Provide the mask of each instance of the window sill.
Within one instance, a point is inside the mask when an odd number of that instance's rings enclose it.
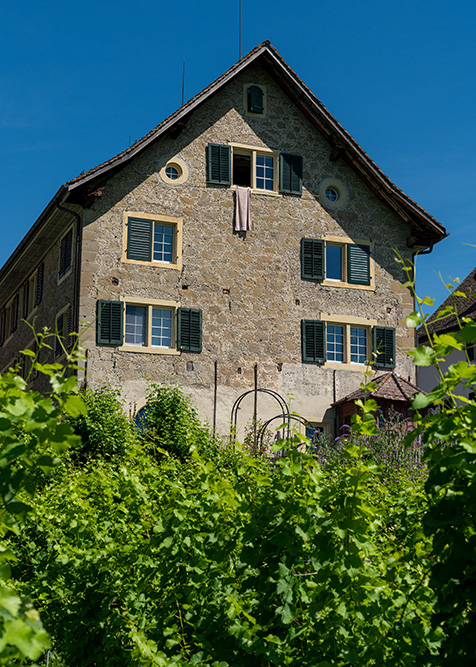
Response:
[[[266,190],[249,188],[244,188],[250,190],[252,194],[282,198],[283,196],[282,194],[276,191],[270,191]],[[233,191],[237,189],[237,187],[245,187],[243,186],[231,185],[230,188]]]
[[[1,347],[5,347],[9,342],[13,340],[14,336],[14,335],[18,329],[18,326],[16,330],[15,328],[15,331],[9,334],[8,338],[5,339]]]
[[[357,372],[361,373],[367,368],[367,364],[350,363],[330,362],[326,362],[323,364],[323,368],[335,370],[344,370]]]
[[[69,270],[64,274],[60,277],[58,275],[57,282],[57,286],[59,286],[72,272],[72,265]]]
[[[129,259],[124,257],[120,260],[124,263],[136,265],[147,266],[163,269],[182,270],[182,261],[180,257],[175,263],[164,262],[158,261],[145,261]]]
[[[36,305],[28,314],[26,317],[22,318],[24,321],[29,322],[35,317],[37,312],[38,306]]]
[[[168,355],[177,356],[182,353],[178,350],[173,348],[164,348],[149,346],[150,347],[129,345],[124,345],[117,348],[120,351],[126,352],[143,353],[163,355]]]
[[[321,281],[315,281],[319,282],[321,286],[338,288],[357,289],[367,291],[375,291],[375,286],[372,281],[371,285],[363,285],[348,283],[343,281],[333,280],[329,280],[328,279]]]

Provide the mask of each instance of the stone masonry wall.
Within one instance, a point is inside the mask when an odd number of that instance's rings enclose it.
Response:
[[[15,293],[19,293],[19,306],[18,325],[16,331],[6,339],[4,344],[0,349],[0,371],[13,362],[23,362],[24,358],[20,351],[29,347],[34,340],[34,335],[31,326],[38,332],[47,326],[51,332],[55,332],[56,315],[64,308],[73,303],[74,285],[74,275],[76,263],[76,223],[74,217],[63,212],[55,211],[54,220],[56,241],[48,243],[49,233],[45,234],[42,240],[42,247],[34,247],[29,253],[30,263],[21,280],[11,284],[11,295],[7,298],[7,302]],[[39,266],[40,262],[44,262],[44,273],[42,301],[29,314],[23,322],[23,284]],[[60,247],[60,237],[73,225],[72,269],[58,283],[58,266]],[[61,357],[55,360],[54,342],[48,340],[54,350],[43,349],[40,353],[40,362],[45,363],[52,363],[56,360],[63,361]],[[40,391],[46,391],[50,390],[49,378],[40,374],[32,384],[33,388]],[[46,243],[48,250],[43,248]]]
[[[87,378],[90,385],[109,383],[123,386],[128,402],[142,406],[148,380],[179,383],[211,424],[213,418],[214,362],[218,364],[217,423],[219,432],[227,433],[233,401],[243,392],[253,387],[253,366],[258,363],[258,384],[293,399],[291,409],[314,421],[327,421],[332,431],[333,413],[330,404],[358,387],[363,366],[352,370],[337,370],[301,363],[301,319],[320,319],[320,313],[369,318],[396,329],[397,359],[396,372],[415,381],[413,366],[404,352],[413,345],[413,334],[405,329],[404,317],[414,309],[410,291],[401,287],[404,277],[394,258],[397,249],[406,260],[412,259],[406,241],[411,229],[391,210],[378,200],[343,161],[330,162],[330,146],[261,67],[252,66],[192,113],[188,125],[176,139],[162,137],[108,182],[103,195],[84,216],[80,321],[94,323],[97,299],[142,298],[171,300],[203,311],[203,351],[200,355],[184,353],[178,356],[125,352],[115,348],[96,346],[94,324],[82,337],[88,351]],[[251,209],[253,229],[245,234],[233,234],[234,193],[231,187],[206,185],[206,144],[235,142],[303,155],[303,197],[252,194]],[[323,238],[326,234],[374,242],[375,291],[327,286],[300,280],[300,238]],[[183,271],[121,262],[124,211],[183,217]],[[319,186],[325,178],[338,178],[350,192],[347,204],[342,209],[328,210],[319,199]],[[243,84],[252,82],[267,85],[267,111],[264,117],[244,115]],[[164,183],[157,172],[166,158],[180,157],[190,169],[187,182],[177,186]],[[278,413],[277,406],[260,397],[260,418]],[[239,424],[243,425],[252,415],[252,398],[244,402]]]

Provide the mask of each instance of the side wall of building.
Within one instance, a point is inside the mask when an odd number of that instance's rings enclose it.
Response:
[[[36,352],[34,331],[39,332],[47,326],[51,334],[55,333],[57,317],[62,315],[66,328],[68,320],[68,311],[74,304],[74,285],[77,262],[77,249],[76,244],[77,226],[75,217],[58,209],[52,215],[40,238],[34,241],[19,258],[17,263],[11,268],[11,275],[2,294],[3,300],[0,312],[10,307],[13,299],[18,298],[17,324],[14,331],[9,327],[5,334],[3,343],[0,347],[0,372],[7,370],[11,365],[21,364],[24,375],[28,373],[29,363],[21,353],[22,349],[31,349]],[[52,335],[45,341],[52,349],[45,347],[40,351],[40,362],[47,363],[65,360]],[[71,241],[69,261],[63,262],[64,275],[59,276],[59,266],[62,241],[69,233]],[[50,387],[47,376],[40,375],[30,384],[37,390],[48,391]],[[65,254],[65,242],[63,242],[63,257],[67,258]],[[71,324],[71,313],[69,320]]]
[[[417,383],[420,388],[427,393],[436,388],[440,381],[440,377],[436,367],[432,366],[423,367],[419,366],[416,371],[417,375]],[[446,373],[450,365],[452,365],[462,361],[466,362],[467,360],[466,352],[464,351],[453,350],[447,358],[440,362],[440,368],[443,373]],[[456,390],[457,394],[466,398],[474,398],[474,391],[470,388],[464,387],[460,384]]]
[[[258,386],[272,389],[292,401],[291,408],[308,419],[333,426],[332,402],[358,387],[365,366],[303,364],[301,350],[301,320],[354,321],[396,328],[396,371],[414,382],[414,371],[405,351],[413,345],[412,333],[405,328],[404,317],[414,309],[410,292],[401,287],[404,277],[394,258],[397,250],[406,260],[411,258],[406,243],[411,229],[372,193],[343,161],[330,161],[330,146],[263,69],[256,67],[248,69],[192,113],[179,137],[164,136],[109,181],[102,195],[84,215],[80,319],[93,325],[82,336],[88,351],[87,380],[90,385],[108,383],[123,386],[128,402],[142,405],[148,381],[179,383],[211,424],[216,415],[218,431],[227,432],[232,404],[241,393],[253,388],[253,368],[258,365]],[[99,299],[147,303],[165,302],[203,310],[203,348],[201,353],[155,354],[96,345],[94,323]],[[303,157],[303,189],[301,197],[253,193],[251,201],[252,231],[238,234],[233,232],[234,188],[206,183],[206,155],[208,143],[226,144],[230,142],[299,155]],[[301,238],[335,239],[367,240],[373,247],[373,288],[331,285],[301,280],[300,247]],[[183,263],[180,270],[123,261],[124,224],[125,214],[169,216],[183,221]],[[243,88],[250,81],[266,87],[266,113],[262,116],[245,115]],[[341,208],[328,207],[322,197],[322,183],[335,178],[349,191],[346,205]],[[178,185],[164,182],[159,173],[166,161],[178,157],[188,169],[188,179]],[[260,397],[260,417],[279,413],[277,405]],[[243,404],[239,423],[245,423],[251,417],[252,399]],[[217,400],[215,406],[215,361],[217,369]]]

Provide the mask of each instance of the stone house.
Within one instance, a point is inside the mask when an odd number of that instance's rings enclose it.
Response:
[[[443,302],[434,312],[427,321],[427,326],[430,337],[447,333],[453,333],[459,330],[459,324],[454,309],[458,312],[458,317],[461,323],[463,318],[468,318],[476,321],[476,267],[469,274],[461,283],[457,285]],[[439,383],[439,375],[435,365],[425,367],[417,366],[417,384],[426,392],[431,392]],[[450,355],[440,362],[440,368],[445,373],[451,364],[463,361],[475,362],[475,345],[467,345],[465,349],[459,350],[453,349]],[[426,329],[422,326],[417,330],[418,345],[430,345]],[[460,395],[474,400],[474,387],[470,386],[466,387],[460,386],[456,392]]]
[[[335,402],[358,388],[368,360],[374,359],[376,370],[393,370],[414,383],[415,371],[405,351],[414,345],[413,333],[405,328],[405,318],[413,309],[413,299],[394,253],[409,261],[445,237],[446,229],[391,182],[268,43],[264,42],[135,144],[104,163],[63,184],[0,271],[0,372],[19,359],[19,350],[33,346],[31,325],[56,329],[68,345],[68,333],[79,330],[87,359],[77,380],[92,387],[105,383],[121,385],[128,402],[140,408],[144,403],[148,380],[180,383],[203,417],[221,433],[227,433],[233,402],[256,383],[292,402],[292,409],[329,434],[337,429]],[[259,417],[264,419],[278,411],[272,399],[260,396]],[[241,403],[240,427],[253,415],[253,400]],[[51,354],[61,361],[64,348],[58,344]],[[33,380],[34,387],[44,389],[42,377]]]

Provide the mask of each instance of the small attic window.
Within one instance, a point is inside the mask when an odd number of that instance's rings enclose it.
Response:
[[[347,188],[341,181],[335,178],[326,178],[321,183],[319,187],[319,199],[322,205],[328,208],[335,209],[344,207],[348,201],[349,195]]]
[[[262,85],[250,82],[243,85],[243,101],[245,113],[251,115],[262,116],[266,115],[266,85]]]
[[[264,110],[264,95],[263,91],[258,85],[253,85],[248,87],[247,95],[248,99],[248,112],[262,114]]]

